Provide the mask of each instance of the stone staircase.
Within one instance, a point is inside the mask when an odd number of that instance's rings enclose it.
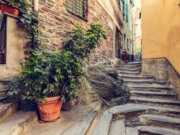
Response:
[[[156,79],[152,76],[146,76],[141,74],[141,63],[134,63],[126,64],[116,68],[119,74],[122,78],[124,82],[129,88],[131,96],[127,104],[115,106],[110,108],[102,107],[101,103],[97,102],[93,103],[88,106],[82,105],[78,105],[74,107],[71,111],[65,112],[61,112],[60,119],[53,122],[49,123],[38,122],[36,113],[32,112],[18,111],[16,104],[8,103],[0,103],[0,135],[67,135],[180,135],[180,102],[177,98],[175,91],[173,87],[167,80],[162,81]]]
[[[125,128],[132,128],[137,132],[131,132],[132,135],[136,134],[143,135],[180,135],[180,101],[178,100],[177,95],[172,85],[166,80],[157,80],[152,76],[146,76],[141,73],[141,64],[142,63],[138,62],[133,63],[125,64],[117,68],[120,77],[122,77],[123,81],[129,88],[131,95],[130,99],[128,104],[117,106],[110,108],[110,112],[118,117],[122,117],[120,119],[124,120]]]

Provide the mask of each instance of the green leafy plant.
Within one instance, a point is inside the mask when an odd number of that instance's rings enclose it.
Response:
[[[26,62],[21,75],[17,77],[14,81],[10,86],[9,95],[15,95],[20,94],[23,99],[33,100],[37,100],[43,102],[44,97],[60,96],[63,101],[65,102],[77,97],[77,90],[80,86],[80,80],[82,76],[83,76],[85,72],[83,64],[85,59],[88,58],[89,54],[99,45],[101,37],[106,38],[102,25],[98,24],[94,25],[91,25],[89,29],[84,33],[81,26],[76,26],[72,31],[68,33],[69,41],[64,44],[64,48],[61,53],[57,51],[55,52],[47,53],[47,51],[38,49],[34,50],[29,57],[28,61]]]
[[[87,30],[86,33],[83,33],[83,30],[81,26],[76,25],[72,32],[68,32],[67,35],[70,39],[64,46],[64,49],[70,51],[78,58],[82,59],[87,58],[92,50],[93,50],[100,45],[100,39],[102,36],[105,40],[106,38],[106,37],[103,26],[99,24],[95,24],[97,25],[90,25],[90,29]]]

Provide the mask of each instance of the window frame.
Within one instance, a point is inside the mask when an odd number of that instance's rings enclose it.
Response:
[[[69,6],[68,6],[68,3],[67,4],[68,0],[66,0],[65,5],[67,11],[70,13],[81,19],[87,22],[88,21],[88,0],[82,0],[83,3],[82,3],[83,7],[81,7],[86,9],[82,9],[82,14],[84,14],[84,12],[85,12],[86,15],[85,15],[85,17],[82,16],[81,15],[79,15],[74,12],[69,10],[69,8],[68,8]],[[71,8],[74,9],[74,7]],[[85,4],[85,5],[84,4]],[[85,10],[85,11],[84,11]]]

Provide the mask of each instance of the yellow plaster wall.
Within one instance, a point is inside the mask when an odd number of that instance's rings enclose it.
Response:
[[[167,20],[168,26],[166,42],[168,46],[168,56],[167,56],[169,60],[179,73],[180,73],[180,7],[178,6],[177,6],[180,1],[178,0],[167,0],[168,7],[167,11],[168,9],[167,16],[168,14]]]
[[[178,72],[180,73],[180,7],[178,6],[179,0],[142,0],[142,52],[142,57],[143,59],[150,58],[156,58],[165,57],[169,59],[169,60]]]

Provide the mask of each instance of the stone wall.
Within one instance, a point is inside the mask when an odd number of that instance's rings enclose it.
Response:
[[[153,76],[158,80],[166,80],[168,81],[173,85],[179,96],[179,100],[180,98],[180,77],[179,75],[168,60],[165,58],[161,58],[157,59],[144,59],[142,62],[142,73],[145,75],[149,75]]]
[[[76,23],[83,26],[83,28],[87,28],[90,24],[100,23],[100,24],[104,25],[105,31],[107,36],[107,40],[105,40],[101,41],[101,46],[95,50],[95,52],[91,55],[90,60],[92,63],[102,62],[113,58],[113,34],[114,24],[111,18],[107,13],[100,5],[96,0],[89,0],[88,3],[88,21],[85,21],[77,17],[66,10],[65,5],[65,0],[40,0],[39,7],[39,17],[44,27],[42,30],[44,43],[50,47],[56,49],[61,49],[63,41],[65,41],[66,32],[70,31]]]

